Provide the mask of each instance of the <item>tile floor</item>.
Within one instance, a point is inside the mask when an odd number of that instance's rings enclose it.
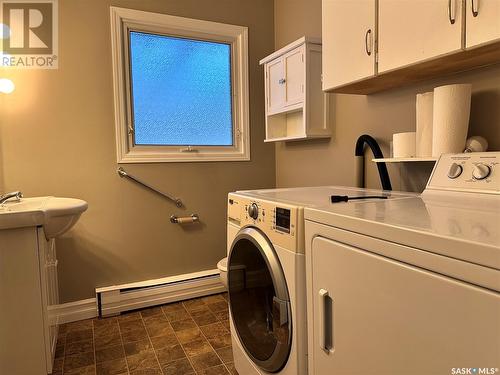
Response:
[[[227,295],[220,294],[136,311],[109,318],[88,320],[65,324],[60,327],[59,337],[53,374],[58,375],[172,375],[195,374],[213,375],[224,374],[237,374],[233,362],[229,329]]]

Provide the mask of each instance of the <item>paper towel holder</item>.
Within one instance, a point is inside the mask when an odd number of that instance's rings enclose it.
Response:
[[[179,217],[175,215],[171,215],[170,218],[170,222],[174,224],[189,224],[198,223],[199,221],[199,215],[194,213],[189,216],[183,217]]]

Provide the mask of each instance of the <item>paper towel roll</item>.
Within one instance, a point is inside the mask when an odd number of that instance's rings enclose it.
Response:
[[[428,157],[432,156],[432,142],[433,144],[432,135],[433,113],[433,92],[428,92],[416,95],[416,157]]]
[[[438,87],[434,89],[433,112],[433,131],[432,154],[435,158],[444,153],[460,153],[464,151],[467,136],[470,113],[471,91],[471,84],[457,84]]]
[[[416,132],[406,132],[404,133],[399,133],[393,134],[393,158],[404,158],[415,157],[416,147]]]

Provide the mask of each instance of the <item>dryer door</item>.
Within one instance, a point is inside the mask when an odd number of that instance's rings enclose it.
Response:
[[[292,328],[289,296],[283,271],[277,255],[272,245],[265,235],[256,228],[247,227],[241,230],[233,241],[228,260],[228,279],[229,301],[233,323],[240,341],[248,356],[259,366],[267,372],[277,372],[286,364],[290,351],[291,346]]]

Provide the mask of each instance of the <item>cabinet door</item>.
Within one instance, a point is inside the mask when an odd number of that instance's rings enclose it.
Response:
[[[304,48],[299,48],[290,52],[283,57],[285,69],[285,98],[287,106],[302,102],[304,97],[304,79],[305,75],[304,60]]]
[[[267,101],[267,105],[268,113],[272,113],[278,110],[284,106],[285,98],[285,93],[284,86],[285,82],[283,58],[279,58],[266,64],[266,73]]]
[[[48,373],[44,348],[45,340],[44,322],[41,304],[40,280],[40,264],[39,260],[36,227],[10,229],[0,230],[0,369],[0,375],[39,375]]]
[[[54,359],[57,339],[57,327],[58,321],[53,309],[50,308],[58,303],[58,291],[53,289],[57,288],[57,275],[56,271],[57,263],[55,251],[55,239],[47,241],[42,227],[37,229],[38,243],[38,252],[39,256],[41,297],[44,325],[44,329],[45,349],[47,368],[48,373],[51,373]]]
[[[314,367],[311,372],[316,375],[345,374],[450,374],[452,368],[473,367],[498,367],[499,333],[500,327],[500,298],[499,294],[467,284],[321,237],[316,237],[312,244],[312,290],[307,290],[313,297],[313,327],[309,327],[309,334],[313,334],[312,362]]]
[[[467,0],[465,13],[466,15],[466,46],[467,48],[476,46],[493,41],[500,38],[500,0]]]
[[[378,72],[380,73],[458,51],[462,50],[463,29],[462,0],[379,0],[378,39]]]
[[[376,0],[322,0],[322,40],[323,90],[329,90],[356,81],[370,77],[375,76],[375,55],[374,51],[376,30]]]

